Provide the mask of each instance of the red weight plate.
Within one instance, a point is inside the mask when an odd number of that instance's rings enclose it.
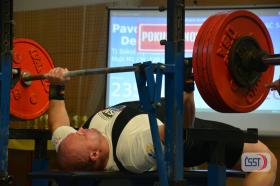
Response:
[[[217,13],[219,14],[215,14],[214,20],[212,21],[210,26],[209,27],[208,31],[205,36],[205,40],[203,46],[203,51],[201,52],[202,56],[202,66],[201,73],[203,74],[204,84],[204,89],[208,92],[209,98],[207,99],[211,100],[211,102],[209,101],[207,102],[210,107],[213,108],[218,111],[223,110],[222,104],[222,100],[218,97],[213,88],[211,85],[211,79],[209,79],[208,74],[208,70],[207,66],[209,54],[208,53],[208,48],[209,42],[211,45],[211,42],[212,34],[215,29],[220,23],[223,16],[220,16],[221,13]],[[212,105],[211,103],[212,101]]]
[[[197,34],[194,46],[192,58],[193,59],[193,63],[194,79],[200,94],[204,101],[209,105],[214,104],[210,94],[208,90],[206,88],[204,82],[205,81],[204,78],[202,71],[202,62],[203,64],[202,57],[202,51],[205,38],[205,34],[206,35],[208,31],[208,27],[212,24],[211,23],[215,16],[210,16],[203,24],[200,28],[198,34]]]
[[[209,22],[211,18],[210,16],[201,26],[197,34],[194,45],[192,59],[193,70],[195,83],[197,87],[202,98],[205,99],[206,97],[205,92],[202,85],[201,84],[201,80],[202,78],[199,69],[200,63],[200,59],[198,53],[199,48],[200,50],[201,44],[200,45],[201,41],[202,40]]]
[[[263,102],[267,95],[269,90],[265,88],[265,84],[272,81],[274,72],[274,67],[270,67],[267,71],[263,73],[256,84],[249,89],[239,87],[232,78],[227,66],[228,60],[228,55],[234,41],[243,36],[249,36],[254,38],[259,43],[263,50],[267,51],[268,53],[273,54],[273,48],[271,39],[265,26],[261,20],[254,14],[248,11],[242,10],[237,10],[225,15],[221,24],[213,35],[213,42],[209,45],[208,54],[210,54],[208,64],[209,76],[219,97],[224,101],[227,112],[249,112],[254,110]]]
[[[203,89],[205,93],[204,94],[204,101],[211,107],[213,107],[213,105],[216,105],[216,101],[217,100],[213,99],[213,95],[212,92],[207,85],[207,79],[205,79],[204,69],[205,71],[204,62],[205,64],[204,57],[204,51],[205,43],[207,39],[207,36],[211,30],[212,25],[216,23],[216,15],[210,17],[212,17],[212,18],[210,22],[208,22],[207,30],[206,28],[204,35],[203,33],[203,38],[199,44],[200,46],[198,52],[199,65],[200,64],[198,67],[200,75],[200,80],[202,88]]]
[[[222,100],[217,91],[214,85],[213,79],[212,78],[210,74],[211,74],[209,66],[209,58],[210,60],[212,54],[210,50],[209,52],[209,49],[213,43],[213,36],[217,31],[228,13],[229,12],[221,12],[217,14],[216,15],[216,21],[214,25],[213,23],[211,27],[211,31],[207,36],[207,40],[205,41],[205,45],[203,51],[203,61],[204,61],[203,65],[204,69],[203,74],[204,72],[204,78],[206,81],[205,85],[209,91],[212,95],[211,100],[212,98],[215,102],[215,104],[213,105],[208,105],[213,109],[220,112],[228,112],[228,109],[224,101],[225,100]]]
[[[10,97],[10,111],[11,115],[17,118],[26,119],[34,119],[43,114],[47,110],[49,102],[49,84],[48,80],[40,80],[32,81],[30,85],[25,85],[20,79],[11,90]],[[30,74],[46,73],[54,67],[52,60],[45,49],[33,40],[29,39],[14,39],[13,58],[13,68],[18,69],[21,73],[26,72]]]
[[[199,32],[196,40],[195,43],[193,55],[194,75],[197,86],[200,93],[205,102],[212,108],[216,108],[214,109],[220,108],[220,100],[216,99],[219,98],[214,93],[211,86],[209,86],[209,80],[207,76],[206,62],[207,52],[207,43],[210,39],[211,38],[212,30],[216,27],[219,22],[218,15],[222,13],[218,13],[209,17],[203,24]],[[223,111],[223,108],[219,109]]]

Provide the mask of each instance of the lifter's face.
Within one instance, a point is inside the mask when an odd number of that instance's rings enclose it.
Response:
[[[95,129],[85,129],[81,128],[76,132],[71,134],[67,137],[68,145],[71,145],[74,150],[78,153],[80,157],[84,157],[84,161],[95,161],[96,163],[97,169],[101,169],[104,168],[104,164],[106,165],[107,161],[103,162],[106,160],[109,150],[109,148],[108,143],[106,139],[100,132]]]
[[[80,128],[77,132],[72,134],[75,139],[76,140],[83,143],[83,144],[87,146],[88,149],[93,150],[101,150],[103,149],[102,145],[102,141],[104,137],[103,137],[101,133],[95,129],[86,129]]]
[[[78,137],[76,138],[80,138],[82,140],[86,140],[86,141],[90,140],[97,141],[95,140],[100,140],[101,135],[97,130],[93,129],[85,129],[81,128],[75,133],[74,134]]]

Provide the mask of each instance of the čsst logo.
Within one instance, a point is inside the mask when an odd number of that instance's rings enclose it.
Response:
[[[271,158],[269,154],[267,153],[243,153],[241,159],[241,167],[244,172],[266,172],[270,170],[271,166]]]

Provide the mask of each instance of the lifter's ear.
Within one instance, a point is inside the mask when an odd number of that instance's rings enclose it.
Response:
[[[99,157],[100,153],[99,155],[99,151],[92,151],[90,154],[90,158],[92,161],[96,161]]]

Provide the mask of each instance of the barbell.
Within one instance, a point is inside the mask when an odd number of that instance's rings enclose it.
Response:
[[[254,110],[264,101],[269,91],[264,84],[272,82],[274,73],[274,65],[280,64],[280,55],[273,55],[273,48],[270,36],[263,22],[254,14],[248,11],[242,10],[223,12],[210,16],[202,25],[197,35],[194,46],[192,61],[195,82],[202,97],[207,104],[216,111],[223,112],[249,112]],[[49,84],[45,74],[54,67],[51,57],[44,48],[34,41],[29,39],[14,39],[13,68],[13,82],[10,99],[10,114],[18,118],[25,119],[33,119],[41,115],[47,110],[49,101]],[[126,72],[137,70],[135,66],[88,69],[70,71],[64,76],[73,77],[78,76],[109,73]]]

